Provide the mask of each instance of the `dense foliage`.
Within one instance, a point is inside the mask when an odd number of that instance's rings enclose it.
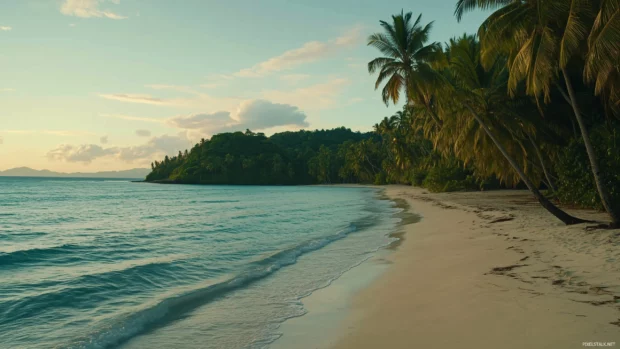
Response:
[[[428,42],[433,23],[422,25],[422,17],[403,12],[393,16],[390,22],[380,21],[382,31],[369,36],[368,45],[377,49],[382,55],[368,63],[368,73],[377,74],[375,88],[380,89],[383,103],[406,101],[403,110],[375,125],[373,133],[361,134],[342,128],[333,130],[288,132],[266,136],[249,132],[217,135],[197,145],[189,152],[155,163],[147,180],[165,180],[184,183],[271,184],[347,183],[401,183],[425,186],[432,191],[483,190],[505,187],[527,187],[544,208],[568,225],[583,222],[558,208],[554,202],[605,209],[614,226],[620,226],[620,153],[618,119],[620,112],[620,0],[457,0],[455,14],[458,19],[476,9],[493,10],[476,35],[458,35],[444,45]]]
[[[588,156],[582,141],[578,138],[572,140],[569,145],[560,151],[556,167],[558,178],[557,183],[559,199],[564,203],[584,207],[593,207],[603,209],[595,187],[594,179],[588,164]],[[620,205],[620,128],[611,128],[600,126],[592,131],[592,138],[597,155],[602,159],[601,168],[604,183],[609,188],[614,205]]]
[[[209,184],[241,184],[256,185],[279,184],[309,184],[335,181],[339,182],[337,173],[341,162],[335,155],[344,143],[368,139],[370,135],[352,131],[343,127],[331,130],[303,131],[278,133],[268,137],[261,133],[254,133],[250,131],[218,134],[207,140],[202,140],[190,150],[173,157],[167,157],[162,161],[152,163],[152,171],[145,180],[163,182]]]

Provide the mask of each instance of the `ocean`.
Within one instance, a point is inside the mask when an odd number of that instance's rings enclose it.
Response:
[[[136,183],[126,180],[0,177],[0,348],[267,348],[282,335],[278,330],[283,321],[306,314],[301,300],[371,257],[379,249],[395,240],[390,235],[400,220],[394,215],[400,211],[392,202],[382,199],[379,191],[371,188],[317,187],[297,186],[285,187],[164,185]]]

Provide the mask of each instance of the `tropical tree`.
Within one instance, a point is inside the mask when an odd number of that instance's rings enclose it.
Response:
[[[560,209],[547,199],[539,190],[539,186],[527,175],[528,169],[521,164],[528,165],[528,148],[524,140],[532,140],[535,129],[531,123],[516,112],[515,102],[510,100],[505,92],[508,76],[504,60],[498,57],[495,63],[486,70],[482,64],[480,54],[480,45],[476,37],[464,35],[460,38],[451,40],[448,52],[450,65],[445,74],[449,93],[445,93],[445,103],[451,105],[450,113],[442,119],[446,121],[438,134],[436,142],[444,142],[452,146],[452,150],[456,156],[467,163],[473,161],[477,170],[492,172],[506,179],[510,173],[514,173],[527,187],[540,204],[552,214],[566,224],[575,224],[585,222],[568,214]],[[515,153],[522,161],[514,158]]]
[[[585,64],[585,77],[587,81],[595,83],[595,89],[596,93],[602,95],[612,113],[620,116],[620,61],[618,57],[620,53],[620,3],[616,0],[599,0],[595,9],[597,10],[595,19],[588,37],[588,49]]]
[[[521,82],[525,82],[526,93],[549,103],[552,89],[555,85],[562,91],[561,80],[563,80],[566,90],[567,100],[571,106],[580,129],[600,199],[614,226],[620,226],[620,208],[613,207],[610,193],[602,177],[597,156],[591,141],[588,127],[580,108],[568,65],[578,64],[585,58],[583,52],[587,52],[588,62],[586,77],[600,81],[599,91],[609,91],[613,97],[616,90],[609,87],[608,80],[601,75],[618,68],[617,58],[619,53],[620,25],[618,17],[619,0],[598,0],[594,1],[576,0],[458,0],[455,12],[457,19],[461,19],[464,12],[478,8],[485,9],[497,9],[483,23],[479,31],[482,43],[481,50],[482,63],[487,67],[495,62],[498,56],[508,55],[507,66],[510,73],[508,84],[509,93],[514,96]],[[590,12],[592,7],[600,9],[596,22],[593,28]],[[589,49],[582,44],[589,35]]]
[[[431,97],[423,94],[425,86],[432,77],[432,70],[429,63],[435,57],[440,46],[435,42],[427,44],[433,22],[421,26],[421,14],[412,22],[412,12],[405,13],[401,12],[400,14],[392,16],[392,23],[380,21],[384,32],[370,35],[368,39],[368,45],[376,48],[385,56],[376,58],[368,63],[368,71],[372,74],[378,71],[375,89],[379,88],[383,82],[387,80],[382,90],[382,99],[387,105],[391,100],[395,105],[399,101],[403,92],[408,105],[416,98],[430,106]]]

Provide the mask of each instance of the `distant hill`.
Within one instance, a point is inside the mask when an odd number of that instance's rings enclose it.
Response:
[[[48,170],[37,170],[26,167],[19,167],[10,169],[4,171],[0,171],[0,176],[32,177],[63,177],[98,178],[119,178],[144,179],[151,170],[146,168],[138,168],[120,171],[105,171],[88,173],[82,172],[70,173],[56,172]]]
[[[262,133],[246,132],[221,133],[213,136],[208,140],[204,139],[190,149],[171,157],[167,156],[161,161],[154,161],[152,165],[153,171],[146,176],[146,181],[162,183],[257,185],[283,185],[348,182],[356,182],[361,180],[352,174],[350,168],[360,169],[370,162],[368,156],[358,156],[359,152],[369,147],[377,149],[375,157],[380,158],[377,144],[381,141],[376,134],[355,132],[343,127],[329,130],[291,131],[273,134],[269,138]],[[374,171],[371,179],[362,179],[371,182],[375,177]],[[382,160],[376,159],[375,163],[380,164]],[[355,165],[350,161],[357,159]]]

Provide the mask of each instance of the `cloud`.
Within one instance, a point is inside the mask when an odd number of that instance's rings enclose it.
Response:
[[[69,25],[70,27],[74,27],[77,25],[74,23],[70,23]]]
[[[204,110],[206,106],[212,110],[230,110],[240,103],[242,99],[231,97],[215,97],[199,91],[194,90],[190,87],[186,86],[159,84],[145,86],[149,88],[159,90],[172,90],[190,95],[182,98],[161,98],[146,94],[99,94],[99,97],[122,102],[144,104],[159,106],[172,106],[197,110],[195,109]]]
[[[107,99],[120,101],[125,102],[146,104],[157,105],[173,105],[170,101],[163,99],[144,94],[99,94],[99,98],[100,97]]]
[[[103,117],[122,119],[125,120],[137,121],[141,121],[155,123],[161,123],[165,121],[159,119],[153,118],[135,116],[118,114],[98,114]]]
[[[200,129],[219,128],[235,122],[231,117],[229,111],[219,111],[221,112],[192,114],[184,116],[177,116],[170,119],[166,122],[171,126],[184,129]]]
[[[12,29],[12,27],[8,26],[0,26],[0,31],[11,31]]]
[[[264,100],[248,100],[241,103],[234,113],[223,111],[212,113],[191,114],[186,116],[179,116],[169,119],[167,123],[171,126],[188,130],[198,131],[199,134],[211,135],[222,132],[241,131],[246,129],[257,130],[263,130],[279,126],[290,126],[305,127],[309,126],[306,120],[306,114],[297,107],[291,105],[274,103]]]
[[[120,147],[111,147],[105,148],[101,146],[93,144],[73,145],[63,144],[51,150],[47,153],[47,157],[52,160],[59,161],[89,163],[100,158],[109,157],[113,157],[128,162],[149,162],[167,155],[173,155],[188,148],[192,145],[185,134],[181,133],[176,136],[163,135],[158,137],[153,137],[146,143],[138,146]]]
[[[68,145],[63,144],[47,153],[47,157],[53,160],[60,160],[70,162],[76,162],[89,163],[98,158],[113,154],[115,153],[114,147],[105,149],[98,145],[92,144],[86,144],[78,146]]]
[[[118,148],[117,158],[127,162],[144,161],[150,162],[151,160],[160,158],[166,155],[174,155],[191,147],[192,143],[188,139],[185,134],[182,133],[176,136],[170,136],[166,135],[151,138],[147,143],[139,146]]]
[[[11,92],[16,91],[12,88],[0,88],[0,92]]]
[[[1,146],[4,142],[3,136],[2,138],[0,135],[0,144]]]
[[[148,130],[143,129],[139,129],[135,131],[135,133],[136,135],[142,137],[149,137],[151,136],[151,132]]]
[[[331,78],[327,82],[299,88],[291,90],[267,90],[262,92],[262,97],[275,102],[296,105],[306,110],[317,110],[330,108],[336,106],[340,100],[339,96],[343,90],[345,86],[349,84],[349,80],[342,78]]]
[[[242,128],[247,128],[259,130],[279,126],[286,126],[290,125],[306,127],[309,126],[306,120],[306,115],[298,107],[286,104],[278,104],[263,100],[252,100],[241,103],[236,113],[236,118],[239,122],[239,124],[245,126]]]
[[[307,79],[311,76],[307,74],[288,74],[286,75],[280,76],[280,80],[281,80],[290,84],[296,84]]]
[[[280,55],[259,63],[250,68],[243,69],[235,73],[234,76],[241,77],[262,77],[274,72],[289,70],[305,63],[313,62],[321,59],[337,50],[354,45],[360,42],[361,35],[361,27],[355,27],[339,37],[326,42],[314,41],[308,42],[298,48],[287,51]]]
[[[79,17],[83,18],[100,17],[118,20],[128,18],[118,14],[109,10],[104,10],[100,9],[100,5],[106,1],[104,0],[65,0],[61,6],[60,12],[65,15]],[[111,0],[108,2],[115,4],[119,4],[121,1]]]
[[[100,139],[100,143],[103,144],[107,144],[108,142],[108,136],[102,136]]]

